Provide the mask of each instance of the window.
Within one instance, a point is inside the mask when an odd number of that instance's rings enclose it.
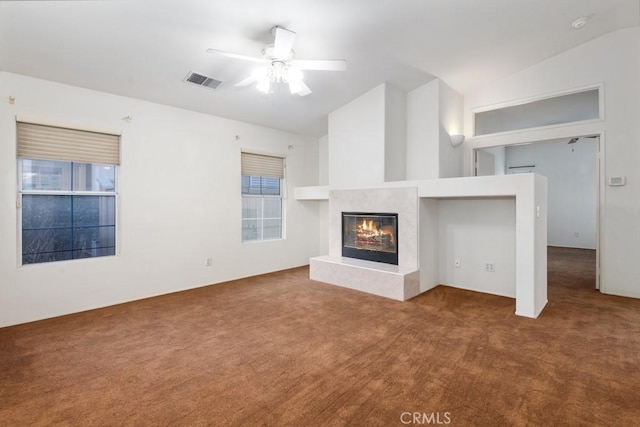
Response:
[[[474,113],[475,129],[475,136],[528,129],[538,127],[570,123],[601,118],[600,91],[597,87],[592,89],[535,100],[519,104],[477,112]]]
[[[18,151],[19,185],[21,245],[22,264],[29,264],[114,255],[116,246],[116,174],[119,161],[119,136],[100,134],[18,122]],[[97,162],[75,161],[78,159],[95,159]],[[110,163],[97,163],[104,160]]]
[[[242,177],[241,181],[242,203],[242,241],[249,241],[277,239],[283,238],[283,224],[282,181],[284,177],[284,159],[279,157],[261,155],[242,152]]]

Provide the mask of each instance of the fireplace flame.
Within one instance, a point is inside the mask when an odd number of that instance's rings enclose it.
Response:
[[[388,226],[384,226],[380,229],[378,229],[375,221],[371,219],[367,220],[366,217],[359,226],[358,229],[358,238],[373,238],[379,236],[389,236],[391,244],[395,245],[395,238],[392,227]]]
[[[368,223],[366,219],[364,219],[362,224],[361,226],[362,230],[374,232],[377,231],[377,228],[373,220],[369,220]]]

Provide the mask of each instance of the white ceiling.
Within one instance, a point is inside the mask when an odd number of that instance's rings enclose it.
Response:
[[[0,69],[6,71],[151,101],[308,135],[321,136],[327,133],[327,114],[372,88],[386,81],[404,90],[410,90],[438,77],[463,94],[488,81],[513,73],[608,32],[640,24],[639,0],[226,0],[101,0],[11,1],[0,0]],[[259,57],[263,47],[272,41],[269,31],[273,25],[280,25],[298,33],[294,47],[297,59],[347,59],[347,72],[307,71],[304,79],[314,93],[306,97],[292,96],[286,90],[263,96],[253,86],[235,89],[234,84],[249,75],[255,64],[206,54],[207,47]],[[216,91],[182,82],[191,69],[224,82]],[[580,30],[572,30],[571,23],[582,16],[590,18],[588,24]]]

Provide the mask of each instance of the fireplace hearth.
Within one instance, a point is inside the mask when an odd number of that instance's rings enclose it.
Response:
[[[398,213],[376,213],[342,212],[342,256],[347,257],[398,265]]]

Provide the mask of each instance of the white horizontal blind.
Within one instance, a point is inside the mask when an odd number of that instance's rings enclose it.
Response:
[[[275,156],[264,155],[252,153],[242,152],[241,155],[241,171],[242,175],[251,176],[257,176],[279,178],[284,178],[284,158]]]
[[[17,155],[22,158],[69,161],[87,163],[94,163],[120,165],[120,137],[116,135],[64,128],[23,122],[17,122]]]

